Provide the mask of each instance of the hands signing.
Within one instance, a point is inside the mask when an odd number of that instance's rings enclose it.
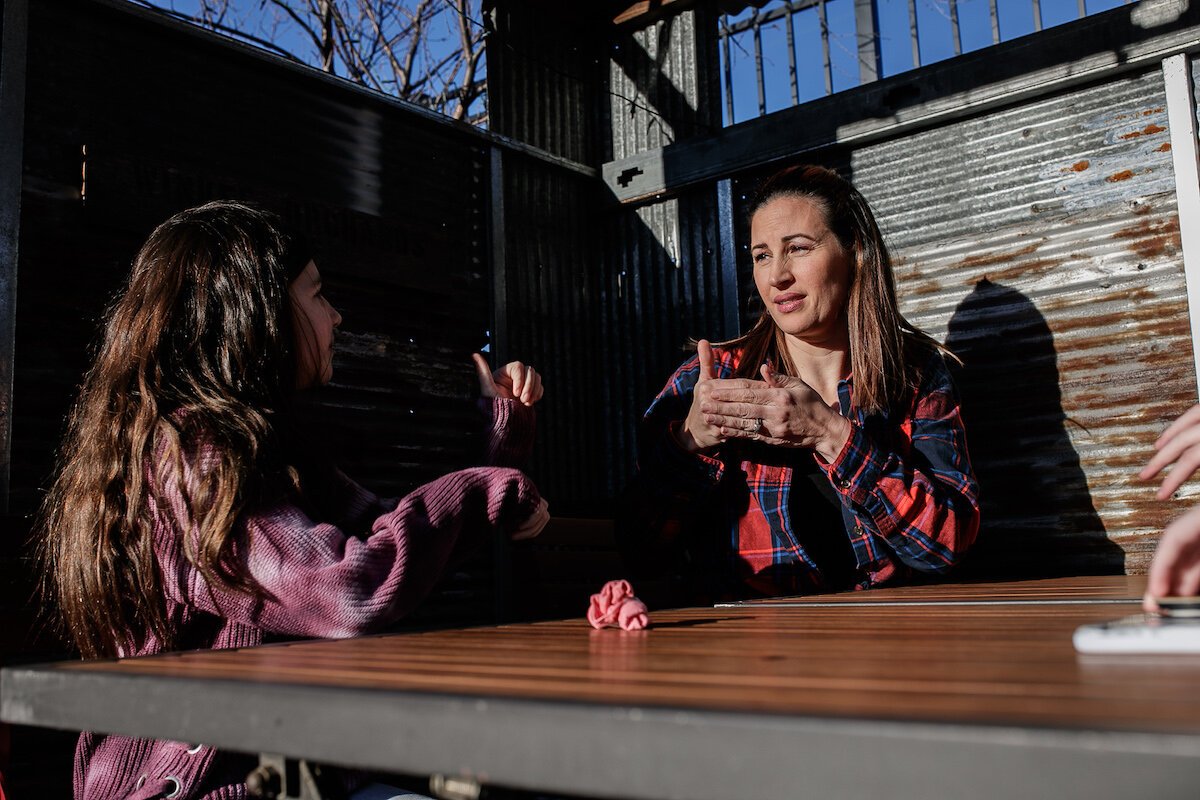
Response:
[[[827,461],[834,461],[851,433],[850,422],[828,406],[817,392],[801,379],[775,374],[765,364],[761,369],[762,381],[747,379],[716,379],[711,345],[702,339],[698,346],[700,377],[693,393],[693,402],[680,433],[681,444],[693,451],[710,448],[730,439],[749,439],[777,446],[813,448]]]
[[[517,361],[511,362],[493,372],[487,362],[481,354],[475,352],[473,356],[480,384],[481,392],[484,397],[516,400],[527,406],[532,406],[543,397],[543,388],[541,376],[531,367]]]

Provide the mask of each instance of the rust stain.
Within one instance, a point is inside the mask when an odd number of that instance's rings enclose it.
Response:
[[[1038,249],[1041,243],[1034,243],[1012,252],[973,256],[964,259],[957,265],[961,268],[972,268],[1007,263],[1018,257],[1031,254]],[[974,283],[973,279],[970,283]]]
[[[1131,170],[1125,170],[1109,176],[1105,180],[1108,182],[1117,182],[1127,180],[1135,176]]]
[[[1160,107],[1159,108],[1151,109],[1142,112],[1143,116],[1149,116],[1163,113],[1164,108]]]
[[[1066,263],[1065,259],[1039,259],[1028,262],[1017,264],[1007,268],[993,271],[989,270],[985,278],[994,282],[1005,282],[1048,272]]]
[[[1150,220],[1144,220],[1134,225],[1115,232],[1111,238],[1118,240],[1128,240],[1131,251],[1144,259],[1151,259],[1161,255],[1169,248],[1177,249],[1179,241],[1179,219],[1174,215],[1171,219],[1156,223]]]
[[[1165,131],[1166,129],[1153,123],[1138,131],[1134,131],[1117,137],[1123,140],[1127,140],[1139,137],[1145,135],[1151,135]]]
[[[1150,213],[1153,209],[1148,203],[1140,203],[1133,208],[1133,214],[1140,216]]]
[[[1063,171],[1081,172],[1087,170],[1090,165],[1090,161],[1086,159],[1079,161],[1067,168],[1064,168]]]
[[[1170,142],[1165,142],[1156,148],[1156,152],[1167,152],[1171,150],[1172,146]]]

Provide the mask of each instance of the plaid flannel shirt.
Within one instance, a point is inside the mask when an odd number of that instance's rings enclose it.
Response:
[[[828,464],[805,450],[791,456],[811,458],[828,477],[840,503],[843,523],[856,560],[854,588],[869,588],[915,571],[940,574],[955,565],[976,537],[979,524],[978,490],[968,455],[958,399],[942,355],[934,350],[920,371],[921,380],[904,413],[865,414],[852,405],[853,381],[847,377],[838,386],[840,413],[852,422],[852,433],[838,457]],[[651,538],[627,542],[627,547],[660,547],[695,540],[706,529],[716,553],[720,594],[799,594],[850,588],[829,585],[795,532],[802,523],[790,501],[795,471],[774,447],[729,442],[709,454],[689,454],[678,445],[670,430],[687,416],[699,370],[695,355],[679,367],[644,415],[637,482],[641,499],[635,536]],[[731,377],[741,355],[740,351],[715,350],[717,377]]]

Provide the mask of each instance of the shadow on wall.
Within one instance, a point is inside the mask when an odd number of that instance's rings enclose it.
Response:
[[[1062,407],[1056,351],[1049,325],[1031,300],[1013,288],[982,279],[957,308],[950,322],[946,344],[964,363],[954,374],[960,393],[971,458],[980,483],[982,522],[979,538],[962,569],[971,577],[1020,577],[1120,573],[1124,571],[1124,550],[1110,541],[1095,509],[1078,455],[1064,427],[1068,421]]]

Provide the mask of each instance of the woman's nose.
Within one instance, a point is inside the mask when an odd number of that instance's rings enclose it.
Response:
[[[789,263],[787,259],[777,259],[772,263],[768,278],[770,285],[775,288],[788,285],[793,281]]]
[[[342,316],[336,308],[331,308],[333,315],[333,321],[332,323],[335,328],[339,327],[342,320]]]

